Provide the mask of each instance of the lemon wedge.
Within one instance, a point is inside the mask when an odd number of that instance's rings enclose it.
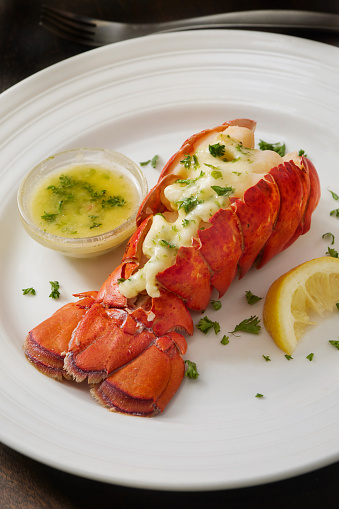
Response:
[[[271,285],[266,296],[263,312],[263,322],[268,332],[279,347],[288,354],[292,354],[304,332],[307,325],[314,324],[310,319],[309,315],[313,312],[321,316],[327,311],[333,311],[339,301],[339,259],[325,256],[308,261],[294,268],[281,276]]]

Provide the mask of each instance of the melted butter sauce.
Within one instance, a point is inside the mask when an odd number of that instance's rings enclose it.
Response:
[[[133,214],[138,198],[136,188],[130,179],[116,171],[99,166],[83,164],[78,164],[63,168],[61,172],[56,172],[45,179],[37,189],[32,197],[31,210],[33,218],[37,225],[45,231],[51,234],[64,237],[80,238],[97,236],[119,226]]]
[[[139,293],[145,290],[152,298],[160,295],[156,279],[156,275],[170,266],[173,262],[180,246],[190,246],[199,229],[221,208],[227,208],[230,203],[230,197],[243,198],[245,190],[254,185],[273,167],[281,163],[283,159],[275,152],[267,150],[263,151],[254,148],[254,134],[246,128],[232,126],[227,128],[224,132],[216,134],[200,147],[195,154],[185,157],[180,164],[173,172],[178,175],[178,181],[166,188],[164,192],[172,210],[176,212],[176,220],[168,220],[163,214],[155,214],[152,225],[144,241],[143,251],[148,259],[145,265],[128,279],[119,285],[120,292],[127,298],[136,297]]]

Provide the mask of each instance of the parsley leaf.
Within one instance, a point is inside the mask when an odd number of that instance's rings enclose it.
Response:
[[[254,315],[249,318],[244,320],[237,325],[236,326],[234,330],[229,333],[233,334],[240,331],[254,334],[258,334],[261,329],[261,326],[259,325],[260,319],[256,316]]]
[[[228,186],[224,187],[216,186],[211,186],[212,189],[216,192],[218,196],[227,196],[235,191],[232,187]]]
[[[211,304],[215,310],[220,310],[222,306],[222,305],[221,301],[217,300],[211,300]]]
[[[178,208],[180,208],[178,209],[184,208],[185,212],[188,213],[192,210],[200,203],[202,202],[197,199],[197,198],[192,195],[191,196],[185,199],[186,200],[181,200],[175,203],[180,204]]]
[[[310,353],[306,358],[310,361],[312,361],[314,356],[314,353]]]
[[[56,219],[58,215],[57,213],[50,213],[44,212],[44,215],[41,216],[42,219],[48,222],[54,222]]]
[[[263,398],[263,394],[257,393],[255,397],[259,398]]]
[[[202,171],[201,171],[199,176],[194,179],[178,179],[174,182],[176,183],[185,185],[189,185],[194,183],[205,175],[206,174]]]
[[[201,318],[196,326],[199,330],[205,334],[206,334],[210,331],[208,330],[214,329],[216,335],[217,334],[218,334],[220,330],[220,326],[219,322],[210,320],[206,315],[205,317]]]
[[[191,166],[192,160],[192,156],[191,156],[188,154],[187,153],[184,157],[184,159],[179,162],[184,165],[185,168],[189,169]]]
[[[265,360],[267,362],[271,361],[270,357],[268,356],[262,355],[262,356]]]
[[[145,161],[139,163],[140,166],[145,166],[151,163],[152,167],[155,168],[156,168],[157,163],[159,158],[159,155],[154,155],[152,159],[149,159]]]
[[[31,288],[22,289],[23,295],[32,294],[32,295],[36,295],[36,292],[34,288],[33,287],[29,287]]]
[[[223,175],[221,171],[219,170],[214,170],[211,172],[211,176],[215,179],[223,178],[222,177]]]
[[[59,286],[60,286],[58,281],[50,281],[51,289],[52,290],[49,296],[50,297],[54,299],[56,299],[60,297]]]
[[[225,345],[229,344],[229,336],[224,335],[220,342],[221,342],[221,344]]]
[[[333,346],[339,350],[339,341],[333,340],[329,340],[329,343]]]
[[[164,247],[173,248],[177,247],[173,244],[171,244],[167,241],[163,239],[162,238],[159,242],[160,245]]]
[[[252,305],[256,303],[257,302],[263,298],[255,295],[250,291],[246,291],[245,293],[248,304]]]
[[[199,375],[199,372],[198,374],[196,363],[193,362],[189,360],[186,360],[184,361],[187,366],[187,368],[185,372],[185,376],[191,379],[197,379]]]
[[[322,238],[325,238],[329,236],[332,240],[331,241],[331,245],[335,244],[334,243],[334,239],[335,240],[334,234],[333,234],[329,232],[328,232],[324,234],[323,233]]]
[[[213,145],[209,145],[209,150],[210,154],[214,157],[222,157],[225,153],[225,145],[218,143],[217,143]]]
[[[333,248],[328,247],[328,249],[326,253],[328,255],[334,258],[338,258],[338,252]]]
[[[288,360],[292,360],[293,358],[291,355],[287,354],[285,354],[285,358]]]
[[[330,212],[330,216],[339,217],[339,208],[338,208],[336,209],[335,209],[331,211]]]
[[[156,168],[159,157],[159,155],[155,155],[151,160],[151,164],[153,168]]]
[[[334,200],[339,200],[339,195],[329,189],[328,190],[331,194]]]
[[[286,148],[285,144],[282,144],[278,142],[276,143],[269,143],[262,140],[259,141],[259,146],[260,150],[271,150],[276,152],[282,157],[284,156],[286,152]]]

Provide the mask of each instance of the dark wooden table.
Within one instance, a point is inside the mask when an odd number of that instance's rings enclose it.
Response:
[[[121,487],[84,479],[51,468],[26,457],[0,443],[0,508],[66,508],[115,507],[122,508],[145,504],[149,507],[177,508],[188,507],[224,507],[229,509],[280,508],[298,509],[309,508],[337,508],[339,495],[339,462],[313,472],[295,478],[266,485],[234,490],[196,493],[161,492]],[[38,71],[60,61],[91,49],[59,38],[49,33],[39,26],[40,1],[35,0],[0,0],[0,93]],[[45,0],[47,4],[100,18],[125,21],[161,21],[183,17],[210,14],[226,11],[272,8],[310,9],[339,13],[339,2],[328,0],[317,2],[313,0],[256,1],[250,0],[241,2],[218,0],[112,0]],[[305,33],[301,36],[339,46],[339,35]]]

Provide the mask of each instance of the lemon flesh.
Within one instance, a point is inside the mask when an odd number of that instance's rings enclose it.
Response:
[[[265,301],[263,312],[263,322],[268,332],[279,347],[288,354],[292,354],[305,331],[306,326],[316,323],[311,321],[310,314],[315,313],[321,316],[336,309],[336,305],[339,301],[339,259],[325,256],[308,261],[296,267],[279,277],[269,288]]]

